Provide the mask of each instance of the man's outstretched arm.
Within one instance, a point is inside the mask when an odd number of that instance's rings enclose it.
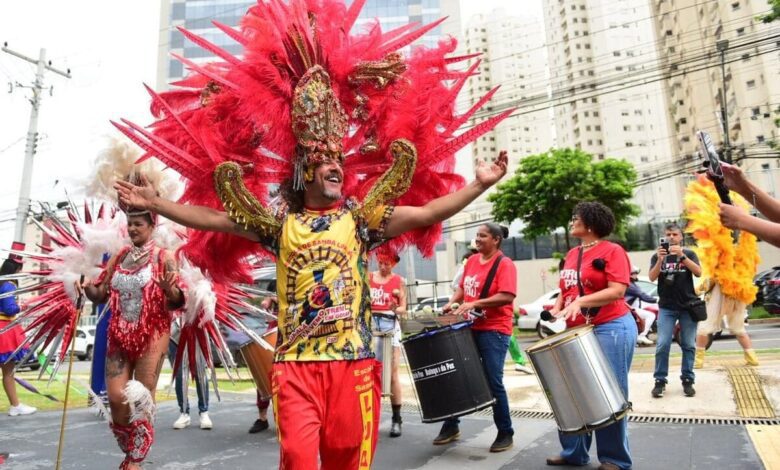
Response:
[[[256,233],[246,230],[240,225],[231,220],[226,212],[203,206],[185,205],[161,198],[156,193],[150,184],[145,179],[140,187],[125,181],[118,181],[115,185],[120,201],[128,206],[143,210],[149,210],[184,226],[199,230],[231,233],[255,241],[259,241],[259,237]]]
[[[385,237],[392,238],[411,230],[432,225],[447,219],[456,214],[503,177],[506,173],[508,160],[506,151],[502,151],[494,163],[490,164],[483,161],[477,167],[475,180],[454,193],[442,196],[429,202],[423,206],[400,206],[395,208],[384,233]]]

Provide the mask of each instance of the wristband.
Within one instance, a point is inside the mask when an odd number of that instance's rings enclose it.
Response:
[[[688,260],[687,256],[683,255],[679,258],[680,262],[684,262],[687,258]]]

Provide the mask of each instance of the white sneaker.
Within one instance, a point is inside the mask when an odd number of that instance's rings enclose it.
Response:
[[[38,409],[21,403],[17,406],[11,406],[8,411],[9,416],[14,416],[29,415],[35,413]]]
[[[654,344],[652,340],[643,335],[639,335],[637,338],[637,343],[641,345],[650,345]]]
[[[186,413],[182,413],[178,419],[174,422],[173,427],[175,429],[183,429],[189,426],[191,422],[190,416]]]
[[[527,374],[531,375],[535,372],[530,368],[526,366],[518,364],[515,365],[515,370]]]
[[[211,430],[213,426],[212,422],[209,417],[208,412],[203,412],[199,414],[200,429],[209,430]]]

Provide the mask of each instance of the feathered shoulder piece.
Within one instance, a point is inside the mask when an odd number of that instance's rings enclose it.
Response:
[[[478,61],[460,70],[454,66],[475,56],[450,57],[456,47],[455,39],[444,39],[435,48],[416,46],[412,43],[442,23],[443,19],[427,25],[412,24],[384,32],[377,21],[356,32],[353,27],[366,0],[356,0],[348,7],[340,0],[262,0],[248,10],[237,30],[214,21],[214,25],[244,47],[241,57],[235,56],[216,45],[181,28],[186,38],[220,58],[218,62],[202,65],[177,56],[192,73],[172,91],[159,94],[149,89],[155,121],[150,130],[127,121],[114,124],[147,152],[140,159],[156,158],[181,174],[187,184],[181,202],[226,209],[238,223],[270,235],[278,228],[278,221],[265,209],[274,190],[283,184],[299,191],[310,179],[313,166],[327,158],[342,161],[345,176],[344,195],[364,202],[367,209],[382,204],[420,205],[462,187],[463,179],[454,173],[455,152],[494,127],[513,110],[508,110],[462,132],[461,127],[488,101],[494,89],[464,114],[457,115],[454,102],[468,78],[476,74]],[[261,247],[225,234],[193,233],[184,249],[194,263],[208,270],[217,279],[241,272],[232,261],[257,252]],[[430,255],[441,233],[440,225],[406,234],[390,244],[395,249],[414,244],[426,255]],[[241,175],[242,184],[223,179],[214,186],[215,170],[227,163],[223,174]],[[207,257],[219,245],[220,260]]]

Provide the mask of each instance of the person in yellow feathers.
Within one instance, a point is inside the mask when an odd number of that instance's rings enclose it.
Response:
[[[697,295],[704,294],[707,308],[707,319],[699,323],[697,328],[696,349],[694,364],[695,369],[703,368],[707,344],[709,340],[708,336],[717,329],[725,317],[730,332],[735,335],[738,342],[743,349],[746,366],[759,366],[757,355],[752,346],[752,342],[745,328],[744,311],[745,305],[723,294],[719,284],[711,278],[706,278],[696,288]]]
[[[343,175],[341,156],[307,160],[305,188],[297,191],[291,181],[280,189],[284,205],[277,238],[270,239],[233,221],[226,212],[202,206],[184,205],[161,199],[150,186],[120,182],[116,188],[122,201],[134,207],[147,209],[191,228],[232,233],[266,245],[277,253],[277,291],[279,302],[278,324],[280,337],[273,372],[274,406],[281,448],[281,469],[328,469],[369,468],[376,444],[380,400],[379,373],[372,348],[370,297],[367,275],[367,253],[373,245],[412,230],[442,221],[457,213],[506,174],[507,156],[503,150],[492,164],[482,162],[477,166],[474,180],[459,191],[431,201],[423,206],[400,206],[378,205],[366,213],[354,199],[342,199]]]

